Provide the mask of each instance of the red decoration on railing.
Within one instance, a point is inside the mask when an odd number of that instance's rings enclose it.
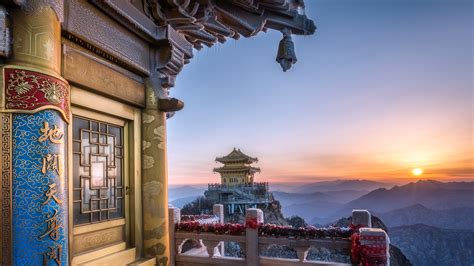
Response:
[[[311,226],[296,228],[289,226],[280,226],[269,224],[265,224],[260,226],[259,231],[260,235],[265,236],[288,237],[307,239],[330,238],[348,238],[352,235],[353,231],[349,228],[332,227],[322,228],[318,228]]]
[[[351,239],[352,243],[351,252],[351,260],[353,264],[365,266],[375,266],[386,265],[388,260],[388,252],[387,254],[389,244],[385,236],[380,236],[360,235],[359,230],[360,226],[350,226],[354,229],[357,228],[357,230],[352,234]]]
[[[251,218],[247,218],[246,221],[245,226],[248,228],[254,229],[258,229],[259,228],[259,224],[257,220],[257,217],[253,217]]]
[[[352,231],[356,233],[360,231],[358,230],[363,227],[364,227],[364,226],[360,224],[361,225],[358,225],[350,224],[349,227],[351,230]]]
[[[231,235],[245,235],[246,228],[258,229],[260,236],[287,237],[306,239],[335,238],[348,238],[355,232],[348,228],[331,227],[325,228],[317,228],[310,226],[296,229],[289,226],[281,226],[269,224],[257,224],[257,221],[252,219],[245,224],[232,224],[228,223],[222,224],[219,223],[215,224],[202,224],[196,221],[182,222],[176,224],[176,231],[186,232],[203,233],[228,234]]]
[[[360,255],[361,257],[361,253],[360,251],[361,249],[360,244],[360,240],[359,233],[353,233],[351,237],[352,244],[351,249],[351,260],[353,264],[359,264],[359,263],[361,260]]]
[[[181,222],[176,225],[176,231],[186,232],[203,233],[227,234],[230,235],[245,235],[245,226],[241,224],[233,224],[229,223],[221,224],[223,223],[209,224],[202,224],[196,221],[191,221],[189,222]]]

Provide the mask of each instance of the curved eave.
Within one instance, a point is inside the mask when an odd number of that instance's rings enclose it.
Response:
[[[228,155],[220,157],[215,158],[216,161],[224,164],[229,163],[245,163],[250,164],[256,162],[258,162],[258,158],[251,157],[242,152],[240,149],[234,148]]]
[[[228,38],[238,39],[240,36],[251,37],[256,35],[260,32],[269,29],[281,31],[291,31],[292,34],[299,35],[313,35],[316,29],[314,22],[301,12],[304,5],[301,0],[273,0],[275,1],[263,0],[244,1],[238,0],[210,0],[208,1],[175,3],[166,7],[161,15],[159,14],[152,15],[152,17],[158,25],[170,25],[178,32],[184,35],[187,41],[191,43],[195,49],[200,49],[205,46],[211,47],[218,42],[223,43]]]
[[[227,163],[244,163],[249,164],[253,163],[258,162],[258,160],[257,158],[253,158],[249,157],[250,158],[234,159],[229,159],[221,157],[220,158],[216,158],[216,160],[214,161],[219,162],[224,164]]]
[[[242,172],[248,172],[246,171],[253,173],[260,172],[260,168],[255,167],[239,168],[233,168],[221,167],[219,168],[215,168],[214,167],[213,172],[221,173],[225,173]]]
[[[297,10],[289,7],[281,8],[279,10],[275,4],[274,6],[261,4],[253,7],[248,6],[246,7],[241,4],[239,5],[232,1],[224,0],[226,1],[216,1],[217,19],[227,27],[246,37],[250,37],[256,35],[258,32],[263,31],[268,28],[280,31],[284,29],[290,29],[294,35],[311,35],[315,33],[316,28],[315,23],[304,14],[299,14]]]

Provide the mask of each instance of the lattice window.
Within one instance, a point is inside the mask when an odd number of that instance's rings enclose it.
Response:
[[[73,119],[73,187],[74,185],[73,206],[74,225],[86,224],[105,221],[124,217],[124,177],[123,164],[124,160],[123,135],[124,128],[118,126],[102,122],[74,116]]]

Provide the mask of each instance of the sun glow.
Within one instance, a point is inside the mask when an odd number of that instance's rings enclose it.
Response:
[[[415,169],[411,169],[413,170],[411,171],[414,176],[418,176],[422,175],[424,171],[422,170],[424,169],[418,168],[413,168]]]

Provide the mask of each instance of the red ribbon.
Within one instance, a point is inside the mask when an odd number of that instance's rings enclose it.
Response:
[[[254,218],[250,218],[246,219],[245,227],[246,226],[248,228],[254,229],[258,229],[259,225],[258,220],[257,222],[257,217],[252,217]]]
[[[353,233],[351,237],[352,244],[351,251],[351,260],[353,264],[358,264],[361,260],[361,252],[360,241],[360,237],[359,233]]]

